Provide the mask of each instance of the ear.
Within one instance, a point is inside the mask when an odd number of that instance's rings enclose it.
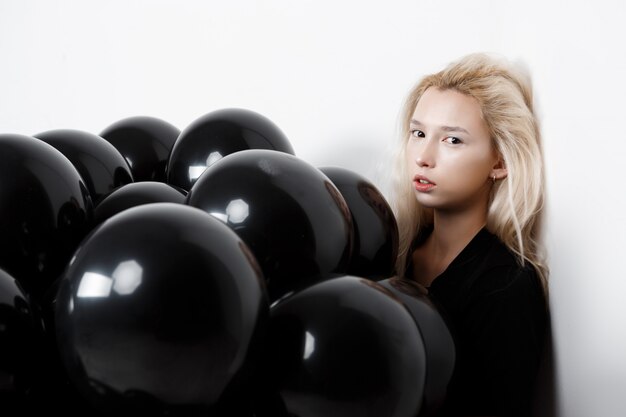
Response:
[[[505,165],[504,160],[500,157],[499,156],[498,161],[494,165],[490,173],[490,177],[493,178],[495,177],[496,180],[501,180],[506,178],[508,174],[508,171]]]

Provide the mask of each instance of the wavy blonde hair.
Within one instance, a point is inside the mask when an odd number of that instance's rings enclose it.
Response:
[[[539,241],[540,216],[544,203],[544,172],[540,130],[533,109],[533,95],[529,76],[502,58],[482,53],[474,53],[448,65],[444,70],[424,77],[410,92],[402,109],[400,131],[401,142],[396,152],[390,199],[397,217],[399,234],[399,253],[395,270],[401,277],[404,273],[412,242],[418,233],[433,223],[432,210],[421,206],[415,197],[409,178],[405,152],[409,136],[409,124],[417,103],[427,88],[434,87],[440,90],[454,90],[474,98],[478,101],[494,147],[501,156],[508,171],[506,178],[494,184],[490,193],[487,217],[487,229],[494,234],[517,256],[519,265],[524,266],[527,261],[536,269],[546,293],[548,273]]]

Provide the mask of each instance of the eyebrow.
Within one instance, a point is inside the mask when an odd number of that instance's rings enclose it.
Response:
[[[454,131],[463,132],[469,135],[470,133],[465,129],[461,127],[455,126],[440,126],[440,129],[444,131],[450,132]],[[423,124],[417,120],[413,119],[411,119],[411,124],[422,126],[423,126]]]

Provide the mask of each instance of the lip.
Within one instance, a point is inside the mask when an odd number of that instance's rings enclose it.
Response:
[[[413,179],[414,188],[418,191],[422,192],[426,192],[429,191],[436,186],[436,184],[426,177],[421,175],[415,175]],[[424,184],[420,182],[420,180],[424,180],[429,182],[429,184]]]

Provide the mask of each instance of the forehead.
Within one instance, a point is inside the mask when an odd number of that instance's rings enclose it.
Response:
[[[423,93],[414,110],[413,115],[413,119],[417,120],[428,127],[451,126],[458,126],[464,128],[474,135],[486,132],[487,127],[482,117],[482,112],[478,101],[474,98],[454,90],[440,90],[431,86]]]

